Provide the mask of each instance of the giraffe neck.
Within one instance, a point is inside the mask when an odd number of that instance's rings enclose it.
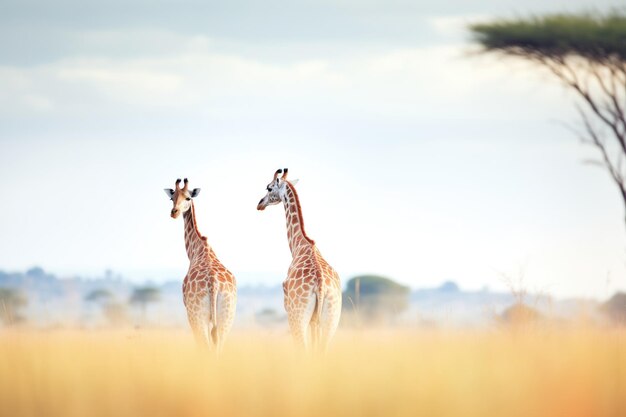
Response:
[[[283,200],[286,217],[286,223],[289,246],[293,256],[298,249],[304,245],[314,245],[314,241],[306,235],[299,198],[295,189],[291,183],[287,182],[286,187],[285,197]]]
[[[184,223],[184,236],[186,249],[189,260],[192,262],[203,254],[208,254],[211,250],[207,242],[206,237],[203,237],[198,230],[195,213],[195,208],[192,200],[190,209],[183,213]]]

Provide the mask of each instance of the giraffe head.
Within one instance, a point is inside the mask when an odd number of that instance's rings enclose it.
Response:
[[[283,169],[279,169],[275,172],[272,180],[266,187],[267,193],[259,202],[257,206],[257,210],[264,210],[268,206],[278,204],[284,200],[286,194],[288,167]],[[297,180],[293,180],[292,184],[297,183]],[[279,178],[280,173],[284,174]]]
[[[188,179],[184,178],[184,187],[180,188],[181,179],[177,179],[175,185],[175,190],[166,188],[164,190],[167,195],[173,202],[173,207],[170,214],[173,219],[177,218],[180,214],[185,212],[191,208],[191,199],[199,195],[200,189],[196,188],[191,191],[188,190]]]

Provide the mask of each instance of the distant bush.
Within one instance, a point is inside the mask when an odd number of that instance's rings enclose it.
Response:
[[[21,294],[18,290],[10,288],[0,288],[0,320],[6,325],[13,325],[25,320],[19,313],[20,308],[27,304],[27,300],[25,296]]]
[[[517,302],[506,309],[505,309],[499,317],[499,321],[503,324],[515,326],[524,325],[537,322],[544,317],[535,309],[521,302]]]
[[[606,315],[614,322],[622,325],[626,324],[626,293],[620,292],[616,292],[611,298],[601,305],[600,310]]]
[[[364,275],[352,278],[348,281],[346,289],[343,294],[343,306],[346,313],[355,313],[361,318],[372,320],[388,319],[408,309],[410,288],[385,277],[374,275]]]
[[[441,292],[450,293],[456,293],[460,291],[459,287],[455,282],[451,281],[446,281],[437,289]]]

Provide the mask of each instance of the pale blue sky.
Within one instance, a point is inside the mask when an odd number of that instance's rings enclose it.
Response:
[[[259,213],[254,208],[275,168],[288,166],[298,184],[308,231],[344,279],[361,272],[383,273],[415,287],[430,286],[451,278],[466,288],[502,288],[500,273],[516,274],[523,265],[527,288],[562,295],[605,297],[618,288],[626,289],[626,232],[619,195],[604,171],[581,163],[595,152],[579,143],[562,122],[577,123],[570,95],[545,73],[523,63],[467,54],[472,50],[464,24],[493,16],[598,8],[613,2],[455,1],[419,6],[408,2],[341,2],[265,3],[263,8],[251,2],[114,2],[105,6],[72,1],[54,3],[7,1],[0,8],[0,184],[6,192],[0,211],[0,268],[11,270],[37,265],[61,274],[90,273],[112,268],[136,279],[183,278],[187,266],[182,237],[182,222],[169,219],[170,203],[162,191],[178,177],[189,176],[192,186],[203,188],[196,202],[201,230],[241,283],[279,283],[290,261],[281,206]]]

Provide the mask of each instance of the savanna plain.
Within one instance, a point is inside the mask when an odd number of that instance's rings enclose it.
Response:
[[[299,354],[286,334],[239,330],[232,333],[221,356],[197,348],[189,332],[182,330],[57,330],[53,331],[9,330],[0,334],[0,416],[30,416],[333,416],[626,416],[626,334],[624,330],[579,327],[575,329],[542,328],[475,330],[340,330],[326,356]]]

